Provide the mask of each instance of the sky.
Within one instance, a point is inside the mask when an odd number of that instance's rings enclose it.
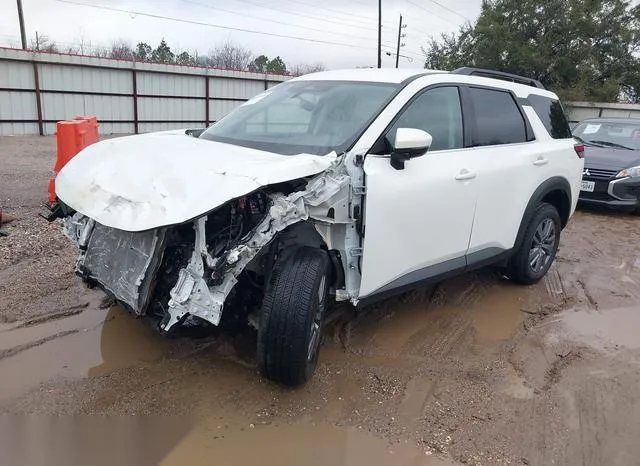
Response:
[[[330,69],[377,65],[377,0],[239,0],[22,0],[28,41],[34,38],[36,31],[56,41],[61,49],[82,43],[105,47],[115,40],[124,40],[133,46],[142,41],[154,47],[164,38],[173,51],[196,51],[203,55],[217,45],[229,41],[249,49],[256,55],[281,56],[288,65],[320,63]],[[479,16],[481,0],[382,0],[383,18],[383,67],[395,67],[395,56],[387,56],[384,51],[395,52],[400,13],[406,26],[401,50],[400,67],[423,67],[421,47],[428,43],[429,37],[456,31],[467,20],[473,21]],[[16,0],[1,0],[0,5],[0,46],[21,46]],[[172,18],[173,20],[147,16],[143,14]]]

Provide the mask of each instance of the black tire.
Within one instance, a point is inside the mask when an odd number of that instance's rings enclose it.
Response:
[[[554,260],[558,249],[561,229],[561,221],[558,211],[553,205],[546,203],[541,203],[535,210],[528,224],[521,244],[509,263],[507,274],[511,280],[523,284],[532,284],[537,282],[545,276]],[[550,224],[553,231],[548,231]]]
[[[309,247],[300,247],[282,261],[276,264],[264,298],[259,325],[257,354],[258,364],[263,374],[268,378],[278,383],[291,387],[301,385],[310,379],[315,370],[318,356],[322,322],[327,306],[329,279],[329,258],[327,253],[320,249]]]

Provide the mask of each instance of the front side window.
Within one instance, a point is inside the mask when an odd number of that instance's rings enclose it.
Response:
[[[461,106],[458,87],[438,87],[426,91],[417,97],[402,113],[389,132],[387,138],[393,148],[397,128],[413,128],[426,131],[432,136],[433,140],[430,151],[463,148],[463,126]]]
[[[472,140],[472,146],[485,146],[518,143],[527,141],[526,126],[525,121],[516,102],[510,93],[504,91],[480,88],[469,88],[469,95],[474,108],[475,120],[475,129]]]
[[[204,139],[237,145],[287,155],[306,153],[325,155],[332,151],[341,152],[349,148],[395,91],[399,85],[385,83],[328,81],[298,81],[282,83],[250,100],[204,131],[200,137]]]

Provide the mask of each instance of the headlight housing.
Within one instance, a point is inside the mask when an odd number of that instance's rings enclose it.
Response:
[[[619,172],[616,176],[616,178],[633,177],[640,177],[640,166],[635,166],[623,170]]]

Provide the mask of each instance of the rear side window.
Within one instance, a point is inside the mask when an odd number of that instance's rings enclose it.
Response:
[[[548,133],[555,139],[572,138],[571,130],[560,102],[557,100],[538,95],[533,94],[528,96],[528,99],[536,113],[545,127]]]
[[[470,88],[469,92],[475,115],[475,129],[472,141],[472,146],[485,146],[518,143],[527,141],[526,123],[517,103],[509,92],[478,88]]]

